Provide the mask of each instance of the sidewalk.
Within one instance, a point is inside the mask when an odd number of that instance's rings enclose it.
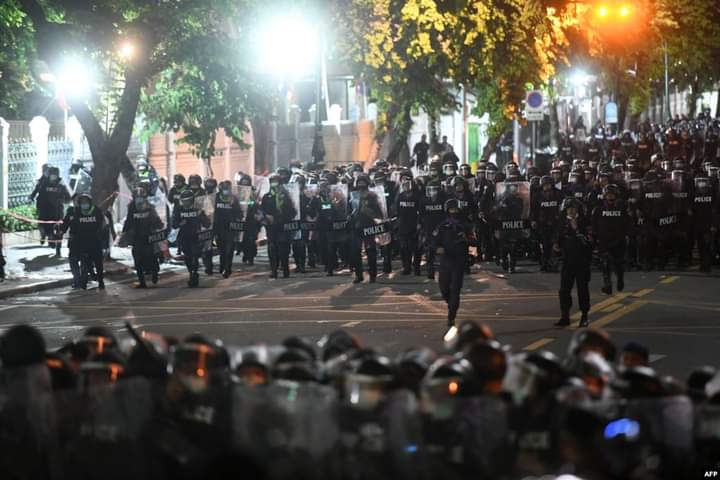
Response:
[[[15,295],[29,293],[72,285],[72,278],[67,257],[68,251],[66,247],[61,248],[62,258],[55,257],[54,249],[37,244],[6,247],[4,251],[6,263],[5,269],[6,277],[4,282],[0,283],[0,299],[7,298]],[[113,259],[105,262],[105,274],[111,276],[126,273],[132,270],[132,260],[130,249],[114,247],[112,253]]]

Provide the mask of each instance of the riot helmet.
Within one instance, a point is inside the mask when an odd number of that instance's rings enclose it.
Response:
[[[202,178],[199,176],[201,175],[193,174],[189,176],[188,181],[189,188],[196,191],[200,189],[202,186]]]
[[[181,207],[186,208],[184,209],[189,209],[193,207],[195,203],[195,198],[194,193],[190,190],[186,190],[181,193],[179,200]]]
[[[175,174],[173,177],[173,185],[177,188],[184,186],[186,182],[184,175],[180,174]]]
[[[215,193],[218,186],[218,183],[216,179],[211,177],[209,177],[204,180],[204,186],[206,193],[210,194]]]

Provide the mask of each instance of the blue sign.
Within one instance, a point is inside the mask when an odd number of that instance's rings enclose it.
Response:
[[[605,106],[605,124],[618,124],[618,105],[614,102],[608,102]]]
[[[543,103],[543,95],[541,91],[532,91],[527,94],[526,101],[527,106],[533,109],[538,109],[542,107]]]

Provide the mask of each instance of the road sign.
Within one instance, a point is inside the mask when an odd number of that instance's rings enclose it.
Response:
[[[543,92],[538,90],[534,90],[532,91],[528,91],[526,95],[526,111],[541,111],[544,106],[544,99]]]
[[[542,111],[534,111],[526,110],[525,113],[525,117],[527,121],[532,122],[542,121],[544,117],[544,115]]]

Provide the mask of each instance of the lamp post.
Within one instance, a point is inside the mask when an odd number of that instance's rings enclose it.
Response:
[[[326,154],[323,136],[322,118],[321,117],[324,105],[322,87],[324,70],[323,66],[324,60],[324,48],[323,35],[320,33],[319,57],[316,81],[316,100],[315,123],[315,130],[311,155],[313,165],[323,164]]]
[[[670,107],[669,94],[669,82],[668,47],[667,42],[663,37],[662,44],[664,60],[664,94],[662,110],[662,119],[666,120],[670,119],[671,115]]]

